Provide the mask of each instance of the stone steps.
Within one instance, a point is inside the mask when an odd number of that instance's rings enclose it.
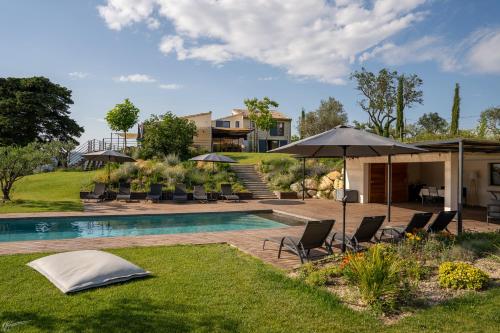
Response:
[[[235,164],[230,167],[235,173],[238,178],[245,186],[248,191],[252,192],[253,198],[258,199],[276,199],[276,196],[269,189],[266,182],[262,178],[260,174],[255,169],[254,165],[249,165]]]

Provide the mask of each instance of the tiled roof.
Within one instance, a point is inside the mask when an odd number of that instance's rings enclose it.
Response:
[[[283,120],[292,120],[284,114],[278,111],[272,110],[271,113],[274,119]],[[236,113],[243,113],[244,115],[244,117],[248,117],[248,110],[244,109],[233,109],[233,112]]]

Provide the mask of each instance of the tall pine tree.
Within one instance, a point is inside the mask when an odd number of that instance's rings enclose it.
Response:
[[[458,83],[456,83],[454,94],[451,122],[450,127],[450,134],[453,135],[457,135],[458,133],[459,128],[460,106],[460,97],[459,93],[460,87]]]
[[[396,109],[396,132],[400,139],[403,139],[404,131],[404,102],[403,93],[404,77],[405,76],[401,75],[398,80],[397,94]]]

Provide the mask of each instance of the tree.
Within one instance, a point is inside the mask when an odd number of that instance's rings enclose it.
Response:
[[[6,146],[0,147],[0,185],[3,195],[2,202],[10,201],[10,192],[14,183],[25,176],[32,174],[37,167],[50,163],[54,152],[53,146],[49,143],[42,144],[40,143],[31,143],[24,146]]]
[[[44,142],[53,140],[70,141],[76,142],[75,138],[82,134],[84,129],[69,117],[70,113],[69,109],[73,102],[71,98],[71,91],[64,87],[54,83],[44,77],[33,77],[29,78],[0,78],[0,145],[18,145],[23,146],[35,141]]]
[[[152,115],[149,119],[144,122],[144,133],[141,148],[141,153],[145,158],[149,158],[157,156],[165,156],[169,154],[176,154],[181,158],[185,158],[189,156],[189,148],[193,142],[193,138],[197,132],[195,123],[184,118],[178,117],[171,112],[165,114],[160,116]]]
[[[124,144],[125,150],[127,145],[127,131],[138,122],[138,115],[140,111],[129,99],[125,99],[123,103],[114,105],[116,106],[108,112],[105,118],[110,128],[115,131],[122,131],[124,134]]]
[[[460,108],[460,97],[459,90],[460,88],[458,83],[456,83],[454,94],[453,104],[452,108],[452,112],[450,128],[450,134],[453,135],[458,135],[459,126]]]
[[[330,96],[327,100],[321,100],[318,108],[314,111],[308,112],[303,115],[300,120],[299,127],[302,131],[303,137],[311,136],[331,129],[339,125],[345,125],[348,121],[348,117],[341,102]]]
[[[500,107],[491,107],[481,112],[480,118],[477,132],[480,137],[487,138],[491,138],[495,139],[500,140]]]
[[[427,113],[423,115],[418,119],[417,123],[419,132],[422,132],[432,134],[445,134],[448,129],[448,122],[437,113]]]
[[[404,136],[404,100],[403,96],[404,78],[405,77],[401,76],[398,79],[397,95],[396,108],[396,132],[400,139],[402,140]]]
[[[364,68],[360,71],[356,71],[351,74],[351,79],[357,80],[357,89],[361,92],[364,97],[359,103],[362,109],[368,113],[370,126],[375,133],[384,136],[389,137],[392,124],[396,119],[394,109],[397,104],[396,82],[400,79],[402,80],[403,93],[402,100],[402,110],[412,107],[416,103],[423,104],[423,92],[419,89],[423,81],[416,75],[398,75],[397,71],[390,71],[384,68],[377,74],[368,71]]]
[[[280,105],[266,96],[261,101],[256,98],[250,99],[245,99],[244,102],[249,112],[249,119],[253,122],[255,126],[254,135],[254,151],[260,151],[260,148],[258,144],[258,129],[262,130],[266,132],[266,140],[270,129],[276,126],[276,122],[272,115],[270,108],[272,107],[276,108]]]
[[[302,107],[301,111],[301,115],[299,119],[298,130],[300,139],[306,138],[305,137],[305,130],[304,126],[305,124],[306,112],[305,108]]]

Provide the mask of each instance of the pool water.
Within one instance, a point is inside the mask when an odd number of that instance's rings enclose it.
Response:
[[[265,214],[237,213],[206,213],[184,214],[125,216],[76,217],[58,218],[3,219],[0,219],[0,242],[35,240],[46,240],[80,238],[88,238],[147,235],[189,233],[272,228],[287,226],[285,224],[277,221],[273,214]]]

